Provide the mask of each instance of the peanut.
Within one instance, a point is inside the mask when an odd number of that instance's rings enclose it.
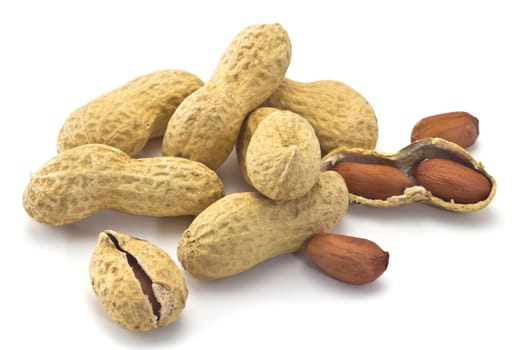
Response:
[[[159,137],[163,135],[169,119],[182,101],[194,91],[204,84],[196,75],[180,70],[160,70],[136,78],[119,87],[96,98],[74,111],[66,120],[59,132],[57,140],[57,150],[61,152],[84,144],[95,143],[106,144],[117,148],[128,154],[133,155],[141,151],[149,139]]]
[[[100,233],[96,247],[92,255],[89,267],[91,284],[96,295],[107,313],[115,322],[132,331],[146,331],[173,323],[178,317],[184,308],[188,292],[183,275],[169,255],[161,249],[150,242],[110,230]]]
[[[424,138],[437,137],[453,142],[465,148],[474,144],[479,134],[479,120],[475,117],[465,112],[451,112],[430,116],[422,119],[416,123],[412,130],[411,137],[411,142]]]
[[[389,253],[384,251],[375,243],[369,240],[361,238],[331,233],[314,234],[307,242],[305,248],[307,254],[316,264],[323,271],[328,275],[334,278],[347,283],[360,285],[372,282],[382,275],[388,266],[389,258]]]
[[[375,148],[378,136],[378,127],[375,112],[362,95],[344,83],[332,80],[324,80],[307,83],[298,82],[285,78],[279,87],[266,102],[266,105],[294,112],[304,117],[313,127],[318,137],[323,155],[338,147],[357,147],[369,149]]]
[[[348,205],[345,183],[340,175],[332,171],[321,172],[319,180],[309,193],[297,199],[286,201],[274,201],[254,192],[239,193],[228,195],[211,205],[195,218],[180,240],[177,251],[179,260],[184,268],[195,277],[205,279],[216,279],[238,274],[274,256],[299,250],[307,239],[313,234],[331,229],[346,213]]]
[[[403,194],[390,196],[383,200],[371,198],[356,194],[349,190],[348,194],[350,202],[373,207],[391,207],[420,202],[455,212],[468,213],[485,208],[491,202],[495,195],[497,187],[496,180],[486,171],[484,166],[471,155],[467,150],[455,143],[441,138],[425,138],[412,143],[395,153],[384,153],[366,149],[341,147],[332,151],[321,159],[321,170],[332,170],[337,164],[347,162],[388,165],[400,171],[404,175],[392,182],[386,181],[382,183],[403,183],[399,180],[407,175],[411,182],[411,187],[405,188]],[[481,184],[477,184],[485,194],[480,194],[477,198],[483,198],[477,202],[474,197],[468,199],[467,203],[460,203],[457,199],[450,201],[437,195],[438,192],[433,191],[422,182],[418,182],[414,175],[414,169],[424,160],[438,158],[450,159],[455,162],[455,166],[465,167],[475,173],[472,177],[481,176]],[[423,173],[431,184],[433,180],[430,170]],[[363,180],[365,188],[370,187],[367,192],[372,190],[367,178]],[[455,169],[446,169],[439,176],[446,176],[445,172]],[[457,174],[463,174],[464,170],[455,175],[450,174],[457,179]],[[447,187],[443,184],[438,187]],[[398,178],[392,174],[393,179]],[[398,191],[404,186],[400,185]]]
[[[412,180],[406,175],[394,167],[380,164],[372,164],[352,162],[339,162],[334,166],[332,170],[336,171],[344,177],[348,191],[356,195],[372,199],[376,199],[385,200],[390,197],[403,194],[405,189],[413,185]]]
[[[63,225],[78,221],[102,209],[109,208],[133,214],[153,216],[168,216],[195,215],[224,195],[223,185],[216,173],[200,163],[176,157],[165,157],[134,159],[117,149],[110,146],[99,144],[88,144],[62,152],[47,162],[33,175],[23,195],[23,205],[28,214],[39,222],[52,225]]]
[[[162,147],[164,155],[178,156],[202,162],[213,169],[217,169],[229,156],[237,139],[243,120],[247,114],[266,100],[278,87],[288,67],[291,57],[291,45],[287,32],[278,24],[252,25],[241,31],[229,45],[208,82],[185,100],[177,109],[168,124]]]
[[[418,184],[423,186],[435,196],[439,197],[447,201],[452,201],[456,203],[467,204],[480,202],[487,198],[491,190],[491,185],[488,179],[482,174],[472,168],[451,160],[439,158],[435,158],[425,160],[419,163],[412,173]]]
[[[238,153],[243,154],[239,158],[244,160],[239,165],[249,182],[260,192],[269,198],[276,200],[285,200],[298,198],[306,194],[316,183],[320,173],[320,164],[321,156],[319,142],[311,125],[302,117],[292,112],[269,108],[261,108],[262,112],[270,112],[260,123],[250,140],[243,139],[252,133],[241,132]],[[243,125],[250,123],[251,115],[255,115],[256,119],[261,119],[256,116],[261,114],[257,108],[247,119]]]

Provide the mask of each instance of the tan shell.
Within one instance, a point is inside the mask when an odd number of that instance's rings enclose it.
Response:
[[[178,156],[202,162],[213,169],[217,169],[227,158],[231,152],[237,139],[243,119],[247,114],[265,101],[278,87],[288,67],[291,57],[291,44],[287,33],[280,24],[267,24],[263,25],[252,25],[242,30],[229,45],[208,82],[184,101],[171,118],[163,141],[163,151],[165,155]]]
[[[298,82],[285,78],[279,87],[266,102],[266,105],[294,112],[304,117],[313,127],[318,137],[323,155],[338,147],[356,147],[368,149],[374,149],[378,138],[378,125],[374,110],[361,94],[342,82],[331,80],[324,80],[307,83]]]
[[[320,173],[319,166],[321,158],[320,145],[312,126],[302,117],[292,112],[275,109],[269,109],[273,111],[258,126],[249,143],[246,151],[241,149],[240,152],[246,153],[246,163],[239,166],[247,168],[242,170],[247,176],[251,184],[264,195],[275,200],[286,200],[298,198],[306,194],[314,185],[317,181]],[[270,108],[262,108],[266,111]]]
[[[210,279],[222,278],[240,273],[263,261],[275,256],[299,250],[312,234],[327,231],[336,225],[346,213],[348,206],[346,184],[340,175],[332,171],[321,173],[317,183],[308,194],[298,199],[286,201],[274,201],[254,192],[237,193],[229,195],[211,205],[195,218],[179,242],[177,253],[181,263],[188,272],[197,278]]]
[[[323,158],[321,166],[322,170],[329,170],[339,161],[353,161],[394,166],[410,177],[412,169],[425,159],[434,158],[443,158],[455,161],[474,169],[484,175],[492,185],[489,195],[485,200],[471,204],[463,204],[446,201],[434,195],[422,186],[413,186],[406,189],[403,195],[391,197],[385,200],[371,199],[349,193],[348,195],[351,202],[374,207],[394,207],[411,203],[420,202],[451,211],[467,213],[482,209],[491,202],[496,192],[496,180],[487,172],[482,164],[474,159],[470,153],[458,145],[440,138],[427,138],[415,142],[402,149],[398,153],[391,154],[356,148],[341,148],[333,150]]]
[[[183,275],[175,263],[168,254],[152,243],[110,230],[100,233],[97,245],[92,255],[89,268],[91,284],[95,293],[106,312],[115,322],[132,331],[146,331],[173,323],[177,319],[184,308],[188,293]],[[137,267],[149,280],[141,282],[136,271]],[[147,283],[150,289],[146,290],[141,283]]]
[[[223,184],[215,172],[200,163],[176,157],[163,157],[136,159],[130,157],[120,150],[106,145],[90,144],[62,152],[44,164],[37,172],[32,175],[23,197],[24,208],[31,217],[40,222],[52,225],[62,225],[75,222],[103,209],[114,209],[133,214],[152,216],[171,216],[196,215],[210,204],[224,196]]]
[[[113,90],[92,100],[76,110],[67,118],[58,135],[57,142],[58,153],[81,145],[92,143],[101,143],[115,147],[130,155],[134,155],[143,149],[149,139],[162,136],[166,128],[169,119],[182,101],[190,94],[204,84],[196,75],[180,70],[160,70],[136,78]]]

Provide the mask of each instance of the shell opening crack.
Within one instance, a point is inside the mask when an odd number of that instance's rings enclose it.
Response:
[[[153,282],[152,280],[140,265],[135,257],[121,247],[116,237],[109,233],[105,232],[110,239],[118,250],[125,253],[127,261],[133,272],[135,276],[139,282],[143,293],[147,296],[150,303],[152,307],[153,312],[156,317],[157,321],[160,319],[160,315],[161,305],[155,296],[153,289]]]

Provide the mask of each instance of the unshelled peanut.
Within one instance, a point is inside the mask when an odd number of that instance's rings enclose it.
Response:
[[[342,82],[331,80],[322,80],[308,83],[304,83],[284,78],[279,87],[266,102],[265,105],[295,112],[305,118],[313,127],[319,139],[322,153],[326,154],[337,147],[357,147],[369,149],[375,148],[378,136],[378,127],[377,120],[374,110],[365,98],[354,89]]]
[[[84,144],[97,143],[106,144],[117,148],[130,155],[134,155],[143,149],[149,139],[163,136],[169,119],[182,101],[190,94],[203,85],[202,81],[195,75],[185,71],[169,69],[156,71],[136,78],[119,87],[96,98],[75,110],[66,120],[59,132],[57,140],[57,150],[61,152]]]
[[[171,216],[196,215],[213,202],[224,196],[223,184],[215,172],[198,162],[175,157],[162,157],[135,159],[115,148],[100,144],[87,144],[60,153],[44,164],[37,172],[33,173],[24,193],[23,200],[24,208],[31,217],[42,223],[53,225],[63,225],[78,221],[102,209],[114,209],[132,214],[152,216]]]
[[[240,169],[246,176],[247,181],[261,193],[274,200],[286,200],[298,198],[306,194],[316,183],[320,173],[320,166],[321,154],[319,142],[312,127],[304,118],[290,111],[283,111],[272,108],[259,108],[249,115],[244,124],[237,145],[239,164]],[[254,133],[244,130],[247,124],[251,124],[250,120],[253,116],[255,120],[259,120],[258,115],[266,112],[270,113],[258,125]]]
[[[177,251],[178,257],[183,267],[193,276],[204,279],[217,279],[238,274],[272,257],[299,250],[310,236],[316,233],[328,231],[338,223],[347,211],[348,201],[346,186],[341,176],[332,170],[321,173],[317,183],[308,194],[297,199],[285,201],[275,201],[253,192],[236,193],[227,196],[212,204],[196,217],[180,239]]]
[[[162,146],[163,155],[178,156],[202,162],[213,169],[217,169],[227,158],[231,152],[237,139],[242,123],[247,114],[261,104],[276,90],[284,76],[291,59],[291,44],[287,33],[280,24],[250,25],[241,31],[230,43],[212,75],[205,85],[184,100],[168,123]]]

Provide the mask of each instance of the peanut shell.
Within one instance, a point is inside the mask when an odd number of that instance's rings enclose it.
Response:
[[[61,152],[84,144],[97,143],[106,144],[117,148],[130,155],[134,155],[143,149],[149,139],[159,137],[164,134],[168,121],[182,101],[193,92],[204,84],[196,75],[184,71],[170,69],[156,71],[136,78],[90,101],[73,112],[66,120],[59,132],[57,140],[57,150]]]
[[[312,127],[304,118],[292,112],[273,109],[273,111],[258,126],[247,146],[247,150],[239,150],[246,155],[246,164],[240,164],[250,183],[261,193],[269,198],[276,200],[286,200],[298,198],[306,194],[316,183],[320,173],[319,166],[321,158],[320,147],[318,140]]]
[[[278,255],[298,251],[312,234],[329,230],[337,224],[346,213],[348,206],[346,186],[341,176],[333,171],[329,171],[321,173],[317,183],[308,194],[297,199],[285,201],[274,201],[254,192],[237,193],[229,195],[211,205],[195,218],[180,240],[177,251],[179,260],[184,268],[195,277],[205,279],[217,279],[238,274],[266,260]]]
[[[184,308],[188,293],[184,278],[178,267],[168,254],[150,242],[110,230],[100,233],[97,245],[92,255],[89,268],[91,284],[95,293],[106,312],[115,322],[132,331],[146,331],[173,323],[177,319]]]
[[[47,162],[36,172],[32,174],[23,196],[23,205],[28,214],[34,219],[42,223],[53,225],[63,225],[78,221],[102,209],[114,209],[132,214],[152,216],[173,216],[196,215],[210,204],[224,196],[223,184],[215,172],[198,162],[175,157],[162,157],[135,159],[115,148],[100,144],[87,144],[60,153]]]
[[[279,87],[265,103],[265,105],[294,112],[305,118],[313,127],[318,137],[323,155],[338,147],[356,147],[370,149],[375,148],[378,136],[378,127],[377,120],[374,110],[365,98],[355,90],[342,82],[331,80],[323,80],[307,83],[297,82],[285,77]]]
[[[278,87],[288,67],[291,57],[291,44],[287,33],[281,25],[275,24],[251,25],[242,30],[230,43],[208,82],[185,100],[177,109],[168,124],[163,143],[163,153],[166,155],[183,157],[201,162],[216,170],[228,157],[236,142],[242,122],[247,114],[265,101]]]
[[[331,170],[336,163],[343,161],[350,161],[393,166],[411,178],[412,171],[423,159],[442,158],[452,160],[473,169],[486,177],[491,186],[488,196],[484,200],[474,203],[457,203],[453,201],[448,201],[433,195],[429,190],[420,185],[416,185],[406,188],[402,195],[389,197],[385,200],[368,198],[351,193],[348,193],[349,200],[353,203],[375,207],[392,207],[419,202],[435,206],[447,210],[464,213],[472,212],[485,208],[492,200],[496,192],[496,180],[486,171],[484,166],[479,162],[465,149],[455,143],[439,138],[428,138],[414,142],[397,152],[393,154],[358,148],[341,148],[333,150],[322,159],[321,170]]]

